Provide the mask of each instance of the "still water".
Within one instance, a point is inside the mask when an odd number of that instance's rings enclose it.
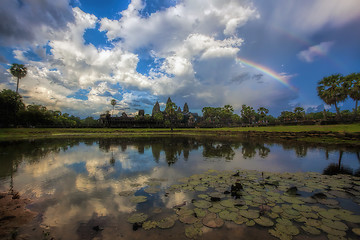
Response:
[[[235,171],[239,169],[277,173],[316,172],[321,173],[342,168],[354,174],[358,173],[360,169],[359,153],[354,149],[328,149],[297,143],[276,143],[235,139],[214,139],[214,137],[172,137],[98,139],[53,139],[11,142],[2,142],[0,146],[0,191],[8,191],[10,187],[19,192],[21,197],[32,199],[29,209],[40,214],[35,220],[38,227],[33,226],[23,230],[30,239],[53,237],[59,239],[185,239],[183,223],[177,222],[171,230],[155,229],[148,231],[141,229],[134,229],[132,224],[127,223],[127,219],[133,212],[157,212],[159,216],[172,211],[174,206],[182,205],[194,197],[182,192],[168,195],[166,189],[181,179],[210,170],[226,170]],[[243,225],[228,224],[220,229],[207,229],[203,234],[202,239],[232,239],[243,236],[249,239],[275,239],[266,232],[268,231],[258,227],[249,228]],[[133,191],[135,196],[147,196],[147,202],[136,204],[120,194],[127,191]],[[159,191],[150,194],[144,190],[153,182],[157,182]],[[327,239],[323,235],[318,239]],[[355,212],[360,210],[355,208]]]

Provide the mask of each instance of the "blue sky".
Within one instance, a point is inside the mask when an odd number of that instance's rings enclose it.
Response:
[[[1,0],[0,5],[0,89],[16,89],[16,80],[8,73],[11,63],[24,63],[28,68],[28,75],[20,81],[19,91],[27,104],[41,104],[53,109],[83,117],[96,116],[112,108],[110,101],[114,98],[117,102],[115,113],[134,113],[141,109],[150,114],[154,103],[158,100],[163,106],[169,96],[181,107],[187,102],[191,111],[200,113],[204,106],[218,107],[227,104],[233,105],[237,114],[244,103],[256,109],[261,106],[269,108],[272,115],[277,116],[282,111],[301,106],[310,111],[326,108],[316,94],[317,82],[326,76],[336,73],[347,74],[360,71],[360,10],[357,0],[281,0],[124,0],[54,0]],[[354,105],[351,99],[341,104],[341,109],[351,109]]]

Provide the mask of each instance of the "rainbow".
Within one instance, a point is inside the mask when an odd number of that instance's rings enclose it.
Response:
[[[237,57],[236,60],[239,63],[241,63],[256,69],[264,73],[269,76],[278,81],[285,86],[292,90],[296,92],[298,91],[295,87],[291,86],[288,82],[288,77],[285,76],[280,74],[269,68],[261,65],[259,64],[243,58]]]

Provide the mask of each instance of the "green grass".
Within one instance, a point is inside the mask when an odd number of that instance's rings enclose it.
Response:
[[[337,132],[360,133],[360,123],[354,124],[323,125],[300,126],[283,126],[261,127],[248,127],[226,128],[202,128],[176,129],[172,132],[168,129],[164,128],[156,129],[139,129],[135,128],[131,129],[111,128],[0,128],[0,140],[23,139],[32,138],[77,137],[114,137],[137,136],[166,135],[170,134],[183,135],[205,135],[223,133],[234,135],[241,132],[254,131],[279,132],[299,132],[314,131]]]

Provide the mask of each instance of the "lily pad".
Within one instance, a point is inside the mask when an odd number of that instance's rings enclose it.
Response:
[[[198,186],[194,187],[195,192],[196,191],[200,191],[203,192],[207,191],[208,188],[204,186]]]
[[[160,189],[155,187],[149,187],[143,190],[145,191],[145,192],[150,194],[154,194],[160,191]]]
[[[219,213],[219,217],[223,219],[224,220],[233,221],[237,219],[238,215],[234,212],[230,212],[226,210],[224,210]]]
[[[294,236],[299,234],[300,233],[299,229],[295,226],[291,224],[292,225],[287,225],[279,223],[278,224],[277,222],[276,227],[277,230],[282,232],[288,235],[290,235]]]
[[[239,214],[242,216],[246,218],[250,218],[252,219],[259,218],[259,211],[253,210],[241,210],[240,209]]]
[[[266,217],[262,216],[260,218],[256,219],[253,220],[258,224],[262,226],[269,227],[273,226],[274,224],[274,222],[270,219]]]
[[[279,238],[281,240],[291,240],[292,238],[292,236],[280,231],[272,229],[270,229],[269,232],[272,236]]]
[[[254,226],[255,225],[255,221],[254,220],[250,220],[246,222],[246,226]]]
[[[194,202],[194,206],[196,206],[198,208],[202,208],[206,209],[211,207],[212,205],[213,204],[209,202],[204,200],[198,200]]]
[[[360,236],[360,228],[353,228],[352,231],[353,233],[359,236]]]
[[[167,229],[173,227],[175,223],[175,220],[173,218],[169,217],[166,218],[157,222],[157,226],[162,229]]]
[[[133,224],[134,223],[141,223],[145,221],[146,221],[146,220],[148,217],[149,216],[143,213],[136,213],[132,215],[127,219],[128,222]]]
[[[193,224],[198,221],[198,217],[197,219],[194,215],[182,215],[179,217],[179,221],[183,222],[181,223],[189,224]]]
[[[281,195],[281,199],[286,202],[288,203],[299,204],[303,204],[304,202],[299,198],[295,196],[287,196],[283,195],[282,197]]]
[[[323,224],[329,227],[337,230],[346,231],[348,230],[348,226],[342,222],[338,221],[334,221],[326,219],[323,219]]]
[[[201,236],[202,234],[202,230],[199,228],[197,228],[193,226],[188,226],[186,227],[185,228],[185,233],[186,237],[190,238],[191,239],[195,239]]]
[[[329,227],[325,225],[321,225],[320,229],[321,227],[321,231],[322,230],[327,233],[331,235],[340,236],[344,237],[345,235],[346,237],[346,232],[344,231],[337,230]]]
[[[360,223],[360,216],[358,215],[344,214],[340,214],[342,215],[337,215],[337,217],[348,222],[355,223]]]
[[[314,227],[308,226],[301,226],[301,227],[304,231],[313,235],[317,235],[321,234],[321,231],[318,229]]]
[[[145,230],[149,230],[153,228],[156,228],[157,226],[157,222],[155,221],[146,221],[142,224],[142,228]]]
[[[249,220],[241,216],[237,216],[237,217],[234,221],[234,223],[241,225],[242,224],[248,221]]]
[[[121,196],[130,196],[134,195],[135,191],[123,191],[118,194]]]
[[[195,208],[194,211],[196,215],[199,219],[200,218],[206,217],[205,216],[207,213],[207,211],[203,209],[197,208]]]
[[[130,201],[134,203],[140,203],[145,202],[147,201],[147,197],[145,196],[134,196],[130,198]]]
[[[220,201],[220,205],[225,206],[223,207],[227,207],[229,208],[234,207],[235,202],[233,201],[235,200],[229,199],[225,200]]]
[[[202,223],[206,226],[212,228],[217,228],[223,226],[224,222],[222,219],[217,217],[215,213],[209,213],[203,218]]]

